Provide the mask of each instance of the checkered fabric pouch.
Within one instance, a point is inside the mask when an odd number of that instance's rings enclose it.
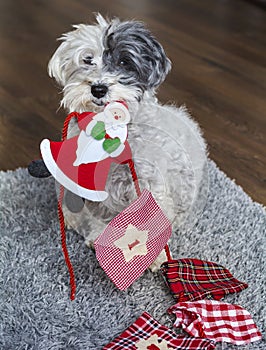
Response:
[[[171,260],[162,264],[161,269],[163,276],[175,299],[179,301],[190,301],[204,299],[212,299],[219,300],[228,294],[239,292],[248,287],[248,285],[238,280],[224,267],[215,263],[196,259],[187,259]]]
[[[190,335],[196,337],[203,337],[218,342],[229,342],[238,345],[248,344],[255,341],[261,340],[261,335],[248,311],[239,306],[214,300],[199,300],[201,301],[189,302],[181,302],[169,308],[168,312],[176,316],[175,327],[180,327]]]
[[[97,258],[101,266],[109,277],[120,290],[124,290],[130,286],[155,260],[160,253],[164,248],[172,233],[171,223],[158,205],[150,192],[145,189],[137,199],[133,203],[114,218],[107,226],[102,234],[98,237],[94,243]]]
[[[161,324],[150,316],[147,312],[144,312],[138,319],[119,336],[105,346],[104,346],[102,350],[112,349],[115,350],[123,350],[127,349],[134,350],[142,350],[146,349],[157,350],[163,349],[168,350],[172,350],[176,349],[183,350],[201,350],[199,349],[211,350],[215,348],[215,344],[210,340],[198,338],[193,338],[181,335],[180,336]]]

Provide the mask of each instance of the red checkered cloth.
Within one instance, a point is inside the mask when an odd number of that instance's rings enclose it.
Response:
[[[152,195],[148,190],[144,190],[141,194],[135,201],[112,220],[101,235],[97,238],[94,244],[96,252],[96,256],[101,266],[109,277],[120,290],[124,290],[130,286],[155,260],[160,253],[164,248],[171,235],[172,231],[170,222],[156,202]]]
[[[248,311],[237,305],[210,300],[199,300],[201,301],[189,302],[181,302],[169,308],[168,312],[176,316],[176,320],[174,326],[181,327],[190,335],[196,337],[203,337],[218,342],[230,342],[237,345],[247,344],[261,339],[261,335]]]
[[[154,350],[167,349],[192,350],[203,349],[210,350],[215,348],[215,344],[210,340],[198,338],[193,338],[176,334],[167,327],[162,325],[154,319],[145,311],[138,319],[119,336],[105,346],[104,346],[102,350],[112,349],[115,350],[121,350],[128,349],[132,350],[145,349],[150,349]],[[155,338],[156,340],[154,343],[150,340]]]
[[[179,302],[184,301],[190,301],[204,299],[212,299],[219,300],[229,293],[236,293],[248,287],[247,284],[238,280],[224,267],[215,263],[196,259],[188,259],[171,260],[162,264],[161,270],[166,282],[173,295]]]

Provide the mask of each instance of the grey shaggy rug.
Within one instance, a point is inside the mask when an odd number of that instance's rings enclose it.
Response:
[[[76,301],[69,301],[69,277],[61,250],[59,227],[57,216],[54,183],[53,179],[35,179],[29,176],[26,169],[19,169],[13,172],[0,172],[0,240],[0,349],[38,349],[43,350],[54,349],[99,349],[118,335],[146,310],[161,323],[172,328],[173,320],[166,312],[167,308],[175,303],[160,274],[147,271],[125,292],[119,291],[108,278],[99,265],[92,250],[85,246],[83,238],[74,232],[68,231],[68,247],[76,275],[77,287]],[[174,258],[191,257],[217,262],[228,268],[237,278],[248,283],[249,288],[236,295],[227,296],[224,301],[240,305],[249,311],[262,332],[265,325],[265,237],[266,217],[264,208],[253,201],[210,160],[208,164],[209,178],[209,189],[207,202],[203,213],[193,227],[188,224],[175,234],[171,246]],[[265,341],[260,341],[244,347],[218,343],[216,349],[266,349]]]

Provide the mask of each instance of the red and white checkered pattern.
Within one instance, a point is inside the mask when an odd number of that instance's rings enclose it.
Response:
[[[199,300],[201,301],[189,302],[181,302],[169,308],[168,312],[176,315],[175,327],[182,327],[189,335],[196,337],[202,337],[213,340],[217,342],[230,342],[237,345],[247,344],[261,339],[261,335],[248,311],[237,305],[209,300]]]
[[[161,325],[159,322],[154,319],[145,311],[139,318],[120,335],[108,344],[104,346],[102,350],[112,349],[113,350],[135,350],[138,348],[137,345],[139,341],[149,339],[153,335],[157,335],[160,343],[160,341],[164,341],[169,349],[190,350],[212,350],[215,348],[215,344],[211,341],[207,339],[195,338],[188,337],[183,335],[178,335],[165,326]],[[157,346],[150,345],[147,349],[158,349]]]
[[[120,290],[124,290],[130,286],[155,260],[160,253],[164,248],[171,235],[171,223],[158,205],[152,195],[148,190],[144,190],[139,198],[138,198],[128,207],[124,210],[111,221],[101,235],[96,239],[95,244],[96,256],[101,266],[109,277]],[[140,231],[146,231],[147,239],[145,243],[147,252],[142,255],[135,255],[131,260],[126,261],[124,253],[122,249],[118,247],[115,243],[124,236],[129,226],[135,228]],[[133,236],[131,244],[126,244],[128,247],[136,245],[138,241]]]
[[[172,260],[162,263],[161,270],[166,282],[170,289],[175,299],[180,302],[207,299],[212,299],[219,300],[229,293],[236,293],[248,287],[247,284],[238,280],[232,275],[228,269],[216,263],[197,259],[185,258],[184,259]]]

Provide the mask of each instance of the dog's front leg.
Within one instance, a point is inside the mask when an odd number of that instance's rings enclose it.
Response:
[[[163,263],[167,261],[167,257],[164,249],[159,255],[155,261],[150,265],[149,269],[153,272],[157,272],[160,268]]]

